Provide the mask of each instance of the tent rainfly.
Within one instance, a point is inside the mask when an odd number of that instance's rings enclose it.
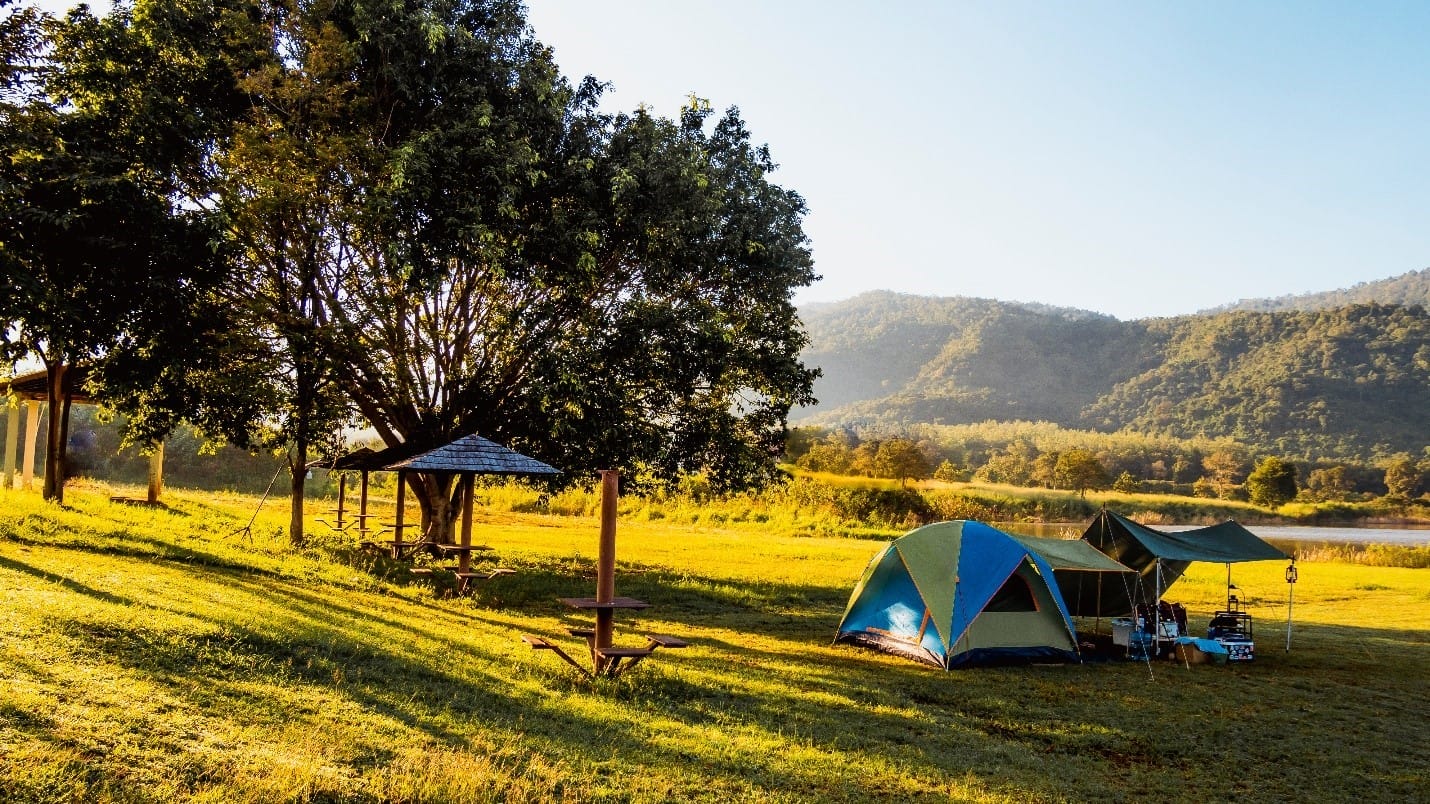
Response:
[[[869,647],[945,668],[1026,662],[1033,660],[1077,660],[1076,633],[1053,578],[1053,565],[1014,538],[981,522],[953,521],[924,526],[896,539],[870,561],[852,594],[834,640]],[[1105,570],[1110,563],[1100,555],[1091,563]],[[1065,559],[1076,564],[1075,547]]]

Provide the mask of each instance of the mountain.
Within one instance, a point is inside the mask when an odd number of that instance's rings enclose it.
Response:
[[[1287,310],[1311,311],[1331,309],[1356,304],[1417,305],[1430,309],[1430,268],[1376,281],[1359,283],[1349,288],[1323,292],[1281,296],[1272,298],[1245,300],[1204,311],[1200,314],[1210,314],[1233,311],[1258,311],[1263,312]]]
[[[801,311],[812,341],[803,358],[824,371],[815,388],[820,407],[795,413],[796,424],[854,424],[895,430],[916,423],[954,424],[992,420],[1050,421],[1066,427],[1114,432],[1123,430],[1185,438],[1225,436],[1290,456],[1366,459],[1394,452],[1420,453],[1430,439],[1430,315],[1424,306],[1356,304],[1321,310],[1234,311],[1127,322],[1087,311],[968,298],[931,298],[878,292]]]

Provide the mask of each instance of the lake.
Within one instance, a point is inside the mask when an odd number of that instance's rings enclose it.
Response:
[[[1269,541],[1285,541],[1327,543],[1393,544],[1407,546],[1430,545],[1430,529],[1421,528],[1366,527],[1268,526],[1252,525],[1246,528],[1259,537]],[[995,527],[1017,534],[1047,537],[1077,537],[1087,528],[1087,523],[996,523]],[[1157,525],[1155,529],[1171,532],[1190,530],[1201,526]]]

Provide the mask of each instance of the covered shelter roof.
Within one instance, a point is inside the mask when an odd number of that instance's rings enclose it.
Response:
[[[473,434],[436,448],[390,463],[382,468],[394,471],[438,472],[468,474],[492,474],[527,476],[558,475],[561,471],[545,463],[517,452],[480,436]]]
[[[15,376],[3,384],[5,393],[14,395],[23,400],[39,401],[44,402],[48,401],[48,372],[42,369]],[[70,389],[70,398],[73,403],[86,404],[94,404],[93,400],[82,390],[88,378],[89,370],[86,365],[68,367],[64,381]]]
[[[386,471],[390,464],[409,458],[426,450],[424,445],[408,442],[377,450],[366,447],[361,447],[335,459],[323,459],[310,462],[307,468],[323,468],[332,471]]]

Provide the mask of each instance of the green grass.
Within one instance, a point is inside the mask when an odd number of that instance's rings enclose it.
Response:
[[[592,592],[597,519],[521,511],[520,499],[496,499],[478,511],[477,536],[517,575],[494,579],[466,599],[443,599],[390,563],[363,558],[345,539],[319,536],[306,550],[292,550],[282,533],[287,501],[270,502],[244,537],[257,498],[168,491],[161,510],[111,504],[104,486],[68,489],[65,509],[43,504],[32,493],[0,492],[0,759],[0,801],[418,801],[1205,800],[1414,800],[1430,781],[1423,731],[1424,681],[1430,674],[1430,577],[1421,570],[1332,562],[1302,562],[1291,653],[1284,652],[1285,587],[1277,561],[1238,566],[1233,577],[1257,616],[1259,660],[1247,667],[1120,663],[942,672],[830,641],[851,587],[879,543],[813,535],[799,517],[740,500],[662,508],[632,497],[622,501],[617,592],[652,602],[652,609],[618,617],[618,641],[638,643],[640,633],[672,633],[693,643],[687,650],[661,652],[616,681],[586,682],[547,652],[533,652],[518,639],[526,631],[578,648],[565,629],[585,622],[555,599]],[[1224,595],[1224,567],[1195,565],[1172,593],[1202,623]],[[586,511],[575,498],[550,506]]]

